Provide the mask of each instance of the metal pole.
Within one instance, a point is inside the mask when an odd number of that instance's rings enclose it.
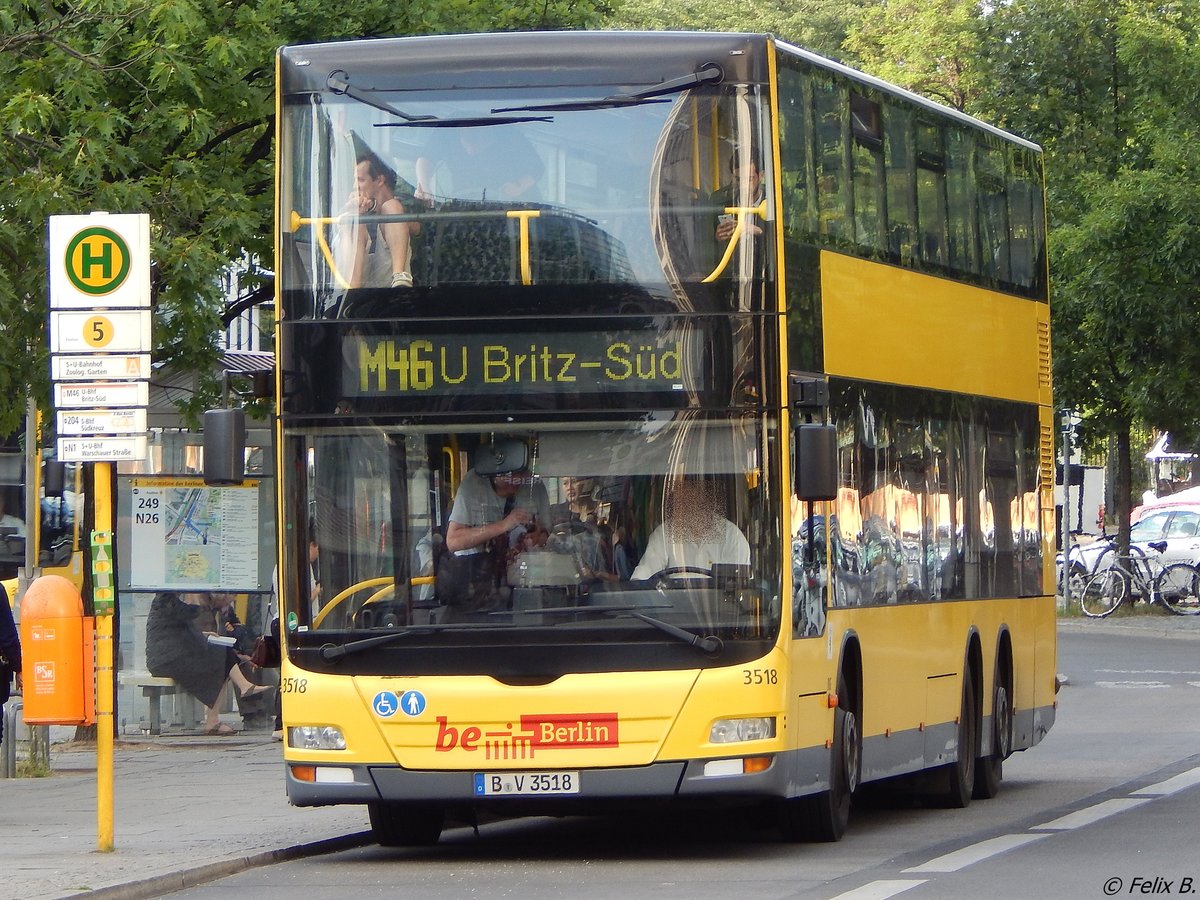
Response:
[[[1074,415],[1072,410],[1065,408],[1062,412],[1062,457],[1063,487],[1062,538],[1063,564],[1061,576],[1062,580],[1061,588],[1064,599],[1064,606],[1068,609],[1072,601],[1071,588],[1071,563],[1070,474],[1074,425]]]
[[[3,707],[3,737],[0,741],[0,778],[15,778],[17,773],[16,747],[18,739],[16,733],[17,717],[17,710],[21,705],[20,699],[14,698]]]
[[[110,853],[114,848],[114,777],[113,754],[114,745],[113,626],[114,589],[111,585],[111,553],[103,572],[97,565],[97,544],[107,544],[111,550],[112,514],[112,462],[95,462],[93,477],[93,488],[95,499],[95,529],[92,534],[93,588],[93,609],[95,613],[95,656],[97,747],[97,850]],[[99,575],[106,573],[110,579],[102,586],[106,593],[102,596]]]
[[[25,511],[26,529],[24,565],[18,575],[18,597],[22,595],[30,582],[37,577],[41,542],[41,507],[40,503],[41,465],[41,444],[40,419],[35,401],[31,398],[27,405],[25,432]]]

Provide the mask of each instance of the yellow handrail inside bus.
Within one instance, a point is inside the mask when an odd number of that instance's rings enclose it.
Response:
[[[529,242],[529,220],[540,216],[540,210],[511,210],[506,212],[509,218],[515,218],[519,220],[520,262],[522,285],[532,285],[532,277]]]
[[[332,610],[342,603],[349,596],[372,587],[378,587],[382,585],[383,589],[376,592],[365,602],[369,603],[375,601],[394,589],[394,579],[389,576],[382,576],[362,581],[350,586],[340,592],[328,601],[320,610],[313,621],[312,627],[318,627]],[[414,586],[436,584],[435,576],[415,576],[410,579],[410,584]]]
[[[736,216],[735,226],[723,255],[713,272],[701,281],[703,283],[710,283],[716,280],[724,271],[728,265],[746,225],[746,216],[758,216],[765,219],[766,213],[766,202],[765,197],[756,207],[725,207],[725,212]]]
[[[302,217],[298,211],[292,210],[289,220],[290,230],[294,235],[302,225],[317,226],[314,230],[318,246],[338,285],[344,289],[349,289],[351,285],[338,269],[330,246],[324,234],[324,226],[338,223],[341,217]],[[506,212],[507,217],[519,220],[519,253],[522,285],[532,285],[532,277],[529,228],[529,219],[540,217],[540,210],[510,210]]]
[[[339,287],[348,290],[351,286],[341,273],[336,264],[330,247],[325,237],[323,225],[337,224],[338,217],[302,217],[297,211],[293,210],[290,216],[290,229],[293,234],[297,232],[302,225],[318,225],[314,230],[318,245]]]

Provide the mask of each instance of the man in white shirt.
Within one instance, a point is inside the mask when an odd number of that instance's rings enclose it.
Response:
[[[716,483],[686,476],[674,482],[664,502],[664,522],[650,534],[645,551],[632,575],[632,580],[644,580],[668,569],[686,567],[707,572],[716,564],[750,564],[750,548],[747,540],[737,527],[723,515],[723,502]]]

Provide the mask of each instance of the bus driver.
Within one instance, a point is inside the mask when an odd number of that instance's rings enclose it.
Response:
[[[644,553],[632,575],[633,580],[645,580],[660,572],[681,567],[709,572],[715,564],[750,564],[750,550],[748,542],[736,525],[726,518],[724,498],[717,482],[693,476],[684,476],[674,480],[664,499],[664,521],[651,533]]]

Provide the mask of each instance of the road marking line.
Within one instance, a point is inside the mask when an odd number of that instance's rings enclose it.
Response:
[[[943,873],[954,872],[976,863],[1049,836],[1048,834],[1010,834],[984,841],[933,859],[921,865],[903,869],[903,873],[938,872]]]
[[[1197,767],[1156,784],[1131,792],[1135,796],[1144,795],[1163,796],[1175,793],[1200,783],[1200,767]]]
[[[1069,830],[1081,827],[1150,802],[1150,798],[1115,798],[1077,811],[1041,825],[1035,827],[1036,829],[1057,831],[1064,830]]]
[[[1166,683],[1154,681],[1096,681],[1097,687],[1112,688],[1166,688],[1170,686]]]
[[[850,891],[838,895],[831,900],[885,900],[909,889],[926,883],[928,879],[921,879],[903,880],[896,879],[892,880],[880,880],[872,882]]]

